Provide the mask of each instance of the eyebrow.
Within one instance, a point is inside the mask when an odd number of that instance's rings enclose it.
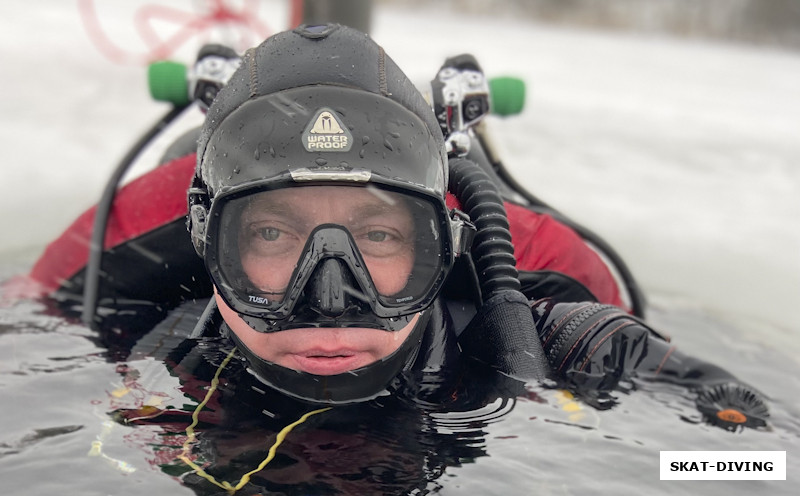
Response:
[[[374,194],[374,198],[366,199],[353,207],[353,213],[352,217],[356,222],[386,214],[395,215],[405,215],[412,217],[411,209],[400,199],[394,198],[375,188],[368,191]],[[297,210],[285,201],[261,201],[251,199],[245,209],[249,223],[259,221],[253,218],[252,212],[282,216],[295,225],[305,225],[305,217],[297,215]]]
[[[386,216],[390,216],[410,225],[413,230],[414,220],[414,215],[411,209],[407,206],[405,202],[396,199],[392,205],[386,202],[361,204],[354,209],[353,221],[354,227],[360,223],[368,222],[375,217]]]
[[[300,224],[300,218],[296,217],[296,213],[286,202],[275,202],[261,203],[251,200],[245,208],[244,214],[248,224],[261,221],[256,216],[259,214],[269,214],[281,216],[287,218],[291,223]]]
[[[395,205],[389,205],[385,203],[367,203],[360,205],[355,209],[355,213],[363,215],[358,215],[359,218],[369,217],[386,213],[394,213],[398,212]]]

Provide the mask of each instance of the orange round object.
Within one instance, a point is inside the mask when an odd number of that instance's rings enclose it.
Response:
[[[747,416],[737,410],[733,409],[725,409],[727,410],[722,410],[716,413],[716,416],[721,420],[728,422],[736,423],[738,424],[747,422]]]

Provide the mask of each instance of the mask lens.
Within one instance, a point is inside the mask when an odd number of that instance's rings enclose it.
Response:
[[[291,304],[322,260],[336,257],[350,274],[348,287],[340,288],[361,301],[376,301],[385,308],[402,308],[418,302],[428,294],[443,270],[445,236],[439,232],[441,224],[433,204],[422,198],[372,186],[301,186],[264,191],[226,201],[221,212],[217,236],[219,268],[224,287],[230,288],[238,299],[252,306],[272,310]]]

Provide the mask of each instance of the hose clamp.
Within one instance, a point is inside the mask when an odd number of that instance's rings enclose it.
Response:
[[[453,241],[453,249],[456,257],[460,256],[469,252],[477,230],[467,214],[457,209],[450,210],[450,221],[451,237]]]

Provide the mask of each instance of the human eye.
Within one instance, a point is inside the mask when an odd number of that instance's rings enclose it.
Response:
[[[250,225],[247,230],[247,248],[252,254],[264,257],[277,257],[285,255],[294,251],[299,243],[297,234],[291,229],[279,223],[269,222],[258,222]]]
[[[384,231],[378,230],[369,231],[366,235],[366,237],[369,241],[378,243],[388,241],[390,238],[390,234]]]
[[[275,227],[271,226],[261,227],[255,229],[255,231],[264,241],[271,242],[277,241],[281,234],[281,230]]]
[[[358,246],[363,255],[367,257],[387,257],[394,256],[407,248],[407,242],[404,236],[398,230],[387,227],[370,227],[363,230],[361,234],[356,237]]]

